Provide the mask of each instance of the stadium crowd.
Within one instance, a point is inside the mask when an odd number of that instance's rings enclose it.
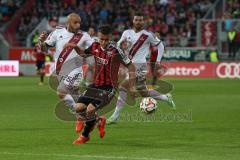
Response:
[[[146,28],[154,32],[156,31],[160,32],[161,38],[165,41],[167,46],[195,46],[196,28],[196,20],[204,15],[211,5],[213,4],[214,0],[206,0],[202,1],[198,0],[137,0],[105,0],[101,1],[91,0],[90,1],[84,0],[40,0],[35,2],[35,7],[30,11],[26,11],[22,17],[17,32],[17,39],[25,45],[26,36],[33,30],[43,17],[46,17],[49,21],[50,27],[54,28],[57,24],[59,17],[64,16],[72,12],[78,13],[82,19],[82,29],[86,31],[89,26],[93,26],[97,27],[99,24],[108,23],[112,25],[114,29],[114,39],[117,40],[121,34],[123,30],[131,26],[131,18],[136,10],[141,10],[146,16]],[[25,0],[0,0],[0,26],[5,23],[8,22],[19,7]],[[230,18],[235,19],[240,18],[240,2],[237,0],[226,0],[226,15]],[[36,42],[36,38],[39,34],[37,31],[33,36],[33,46]]]
[[[108,23],[112,25],[114,29],[114,39],[117,40],[121,34],[123,30],[131,26],[131,18],[136,10],[141,10],[146,16],[146,28],[153,32],[157,31],[160,32],[161,38],[165,41],[167,46],[195,46],[196,28],[196,20],[204,16],[209,7],[213,4],[214,0],[142,0],[105,0],[101,1],[93,0],[40,0],[36,2],[35,7],[30,12],[26,12],[21,21],[18,28],[18,36],[20,40],[23,40],[29,32],[35,28],[38,23],[43,17],[47,17],[52,22],[58,21],[59,17],[67,15],[72,12],[75,12],[81,16],[82,20],[82,30],[86,30],[90,26],[94,26],[96,27],[101,24]]]
[[[22,4],[23,0],[0,0],[0,26],[1,28],[3,23],[4,24],[9,21],[16,11],[20,6]]]
[[[239,19],[240,17],[240,1],[238,0],[227,0],[226,5],[227,14],[229,15],[229,18],[234,19]]]

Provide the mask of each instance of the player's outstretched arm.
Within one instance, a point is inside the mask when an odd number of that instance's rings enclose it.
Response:
[[[64,48],[71,48],[75,49],[75,50],[77,53],[78,54],[81,56],[83,56],[85,54],[84,49],[83,49],[79,47],[75,44],[71,43],[68,43],[64,45]]]

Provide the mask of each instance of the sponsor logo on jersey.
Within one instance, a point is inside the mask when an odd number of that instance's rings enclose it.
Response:
[[[107,65],[108,63],[108,61],[106,59],[98,57],[96,57],[96,62],[100,64]]]

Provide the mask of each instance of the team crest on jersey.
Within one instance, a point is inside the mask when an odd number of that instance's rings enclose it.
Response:
[[[74,38],[75,40],[79,39],[79,36],[75,36]]]
[[[144,41],[145,39],[146,38],[142,37],[141,36],[140,41]]]
[[[59,61],[62,62],[63,62],[63,58],[59,58]]]

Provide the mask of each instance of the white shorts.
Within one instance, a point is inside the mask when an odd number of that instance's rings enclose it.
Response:
[[[61,92],[69,94],[77,94],[79,89],[80,83],[82,82],[83,78],[83,73],[82,68],[77,68],[75,69],[67,75],[63,76],[60,77],[60,76],[57,77],[59,82],[59,86],[58,84],[57,91],[60,92]]]
[[[136,75],[136,88],[139,88],[145,85],[146,80],[146,76],[148,72],[147,64],[146,63],[138,64],[134,63]],[[129,73],[125,70],[127,72],[123,73],[125,74],[125,80],[129,80]]]
[[[57,89],[57,91],[71,94],[73,92],[77,92],[75,91],[79,89],[79,86],[83,79],[83,72],[82,68],[83,60],[84,59],[80,58],[77,57],[72,59],[67,62],[64,63],[58,76],[57,77],[59,83]]]

